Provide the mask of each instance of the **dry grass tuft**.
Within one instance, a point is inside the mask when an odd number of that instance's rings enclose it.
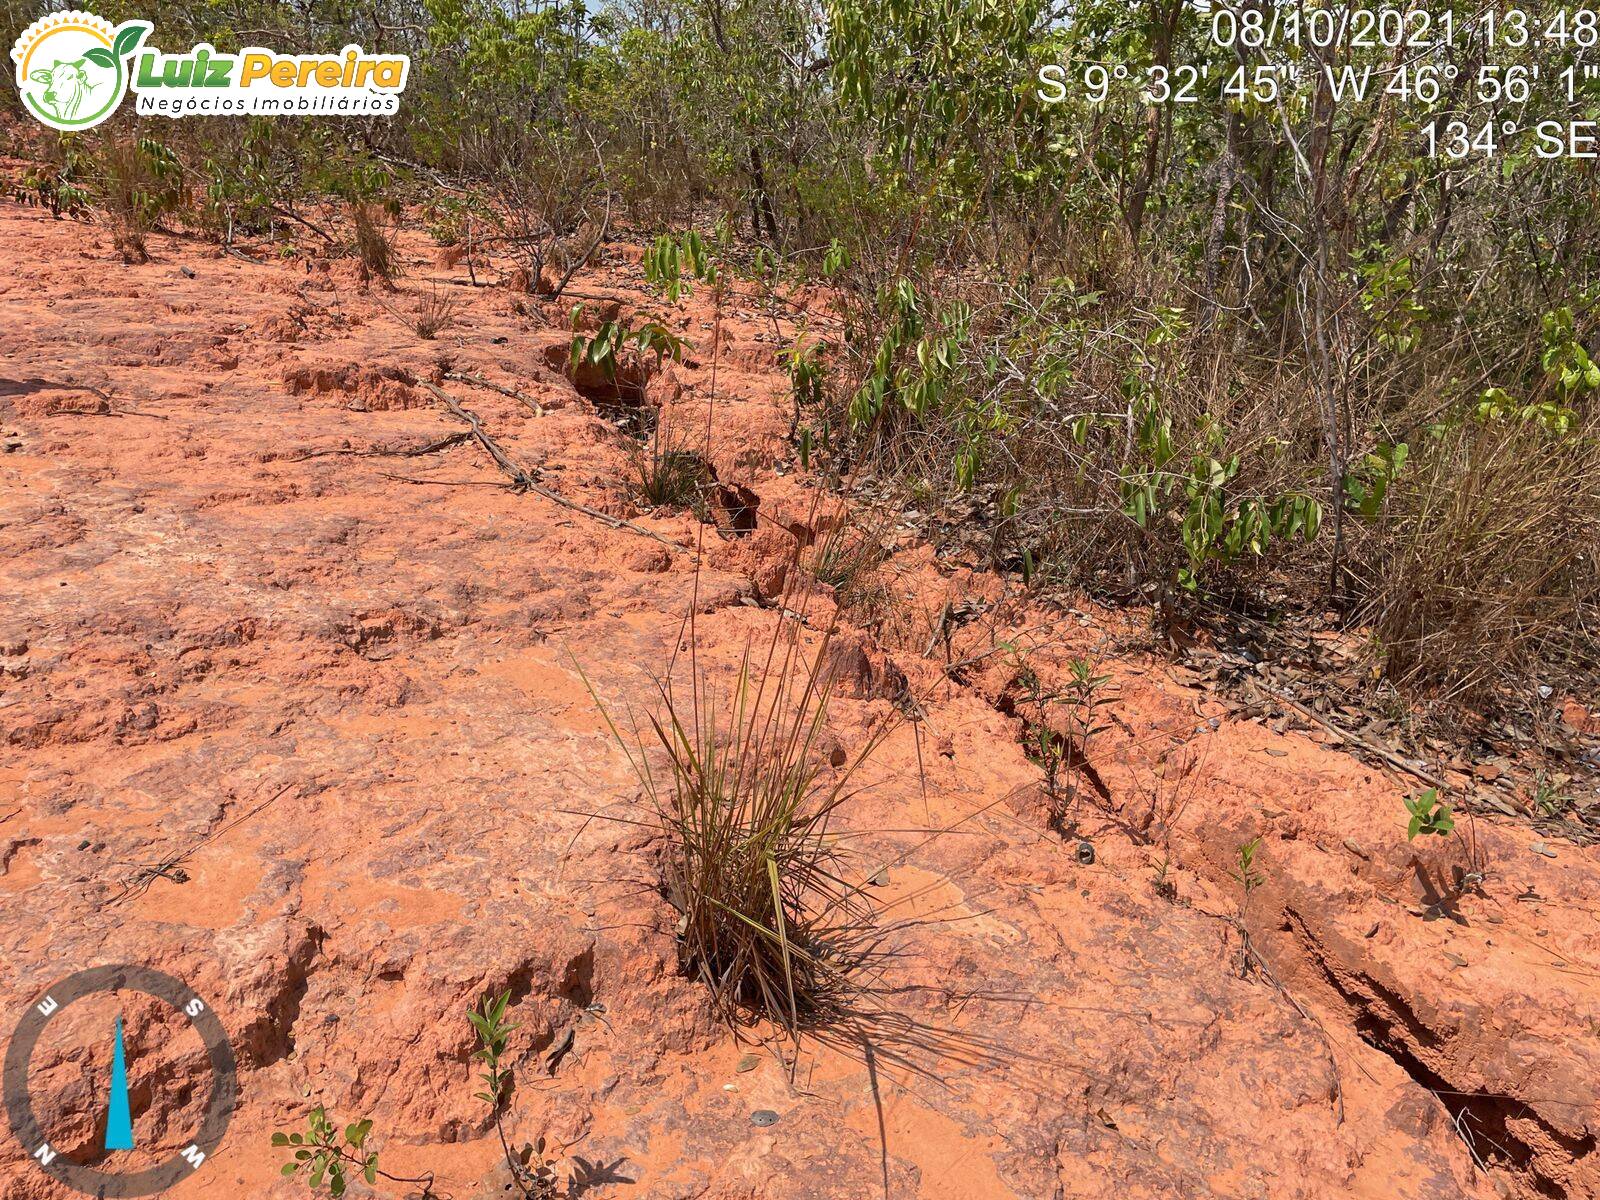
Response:
[[[386,223],[382,206],[367,202],[355,202],[351,207],[353,225],[355,234],[354,247],[361,265],[362,283],[370,283],[374,278],[388,287],[401,273],[395,247],[395,233]]]
[[[888,557],[882,528],[851,512],[842,512],[812,548],[807,563],[815,579],[833,589],[839,606],[845,610],[866,594],[873,573]]]
[[[859,989],[858,972],[875,955],[878,937],[872,912],[857,887],[846,883],[834,818],[854,794],[858,769],[888,730],[880,729],[852,759],[831,767],[819,744],[830,700],[826,638],[808,659],[792,635],[779,633],[759,666],[746,652],[732,686],[721,690],[692,660],[689,696],[668,679],[660,685],[660,707],[645,729],[626,736],[605,716],[643,786],[652,813],[647,819],[664,841],[663,891],[679,913],[680,965],[709,988],[720,1016],[736,1027],[761,1016],[770,1019],[796,1038],[811,1022],[844,1012]]]
[[[1392,524],[1387,551],[1367,585],[1367,615],[1389,676],[1402,684],[1426,687],[1445,699],[1484,700],[1505,689],[1523,691],[1594,655],[1596,602],[1600,594],[1600,422],[1592,417],[1559,435],[1530,421],[1465,422],[1444,432],[1401,483],[1390,507]]]
[[[674,439],[659,422],[648,443],[636,447],[630,454],[633,487],[641,502],[653,507],[690,509],[704,520],[707,514],[705,490],[710,478],[704,458]]]
[[[440,291],[435,283],[429,292],[419,297],[413,327],[418,336],[430,341],[440,333],[454,326],[458,298],[452,293]]]

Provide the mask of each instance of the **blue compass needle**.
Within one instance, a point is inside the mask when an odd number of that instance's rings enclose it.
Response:
[[[134,1145],[125,1066],[122,1019],[119,1015],[117,1019],[105,1143],[105,1150],[132,1150]]]

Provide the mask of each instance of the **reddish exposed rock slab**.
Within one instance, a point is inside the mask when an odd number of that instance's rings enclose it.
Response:
[[[896,931],[877,1015],[809,1044],[792,1079],[773,1058],[747,1071],[696,987],[676,974],[672,911],[654,890],[654,846],[629,817],[641,801],[577,668],[618,712],[647,705],[693,604],[706,660],[727,666],[771,634],[787,544],[815,510],[786,457],[787,387],[763,322],[730,317],[707,456],[723,485],[748,490],[766,519],[751,535],[698,528],[688,515],[639,513],[623,486],[629,442],[551,369],[569,335],[500,293],[462,287],[456,327],[429,343],[335,272],[245,262],[157,236],[150,265],[124,268],[91,229],[0,204],[0,241],[13,253],[0,358],[0,432],[21,440],[0,462],[0,879],[3,1012],[16,1012],[61,973],[103,961],[141,961],[186,978],[220,1012],[240,1059],[241,1103],[223,1150],[173,1196],[294,1196],[268,1137],[322,1102],[344,1120],[372,1116],[387,1171],[435,1174],[449,1195],[497,1195],[499,1145],[474,1086],[467,1007],[486,991],[512,990],[514,1091],[504,1113],[507,1137],[564,1146],[586,1196],[749,1198],[916,1196],[934,1200],[1053,1197],[1454,1197],[1595,1193],[1595,862],[1577,850],[1534,856],[1517,829],[1478,827],[1493,870],[1458,922],[1410,915],[1412,863],[1393,784],[1335,752],[1218,717],[1213,726],[1146,661],[1120,665],[1119,724],[1093,756],[1111,801],[1081,806],[1094,866],[1046,826],[1017,718],[999,713],[1001,660],[974,665],[971,686],[941,683],[934,665],[975,651],[938,633],[946,602],[1000,593],[992,578],[939,571],[923,549],[896,556],[898,615],[841,635],[832,744],[857,747],[909,685],[922,704],[867,767],[872,785],[853,810],[858,862]],[[690,554],[530,494],[515,494],[476,444],[402,457],[462,429],[418,382],[443,382],[549,490],[706,553],[697,583]],[[696,350],[645,397],[702,439],[711,379],[708,297],[695,296],[682,327]],[[1266,878],[1246,921],[1269,969],[1242,977],[1227,866],[1237,844],[1261,833]],[[1471,1112],[1527,1149],[1525,1160],[1481,1173],[1432,1087],[1487,1094]],[[151,1059],[151,1150],[172,1149],[183,1127],[177,1051]],[[626,312],[647,305],[634,267],[586,272],[584,291],[615,290]],[[103,1060],[63,1044],[39,1062],[45,1079],[92,1079]],[[5,1197],[55,1196],[12,1146],[0,1159]],[[87,1146],[86,1090],[62,1085],[61,1120]],[[546,415],[445,374],[475,373],[528,394]],[[1070,624],[1066,649],[1089,647],[1107,626]],[[814,628],[834,611],[819,593],[807,609]],[[1165,856],[1171,892],[1152,886]]]

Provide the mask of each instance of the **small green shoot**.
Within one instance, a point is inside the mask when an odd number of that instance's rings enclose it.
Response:
[[[341,1137],[336,1122],[320,1104],[309,1112],[306,1132],[274,1132],[271,1140],[272,1146],[289,1149],[294,1157],[282,1167],[281,1174],[290,1177],[304,1172],[309,1189],[314,1193],[326,1187],[331,1196],[340,1197],[347,1191],[351,1173],[359,1174],[369,1185],[375,1183],[379,1175],[377,1151],[367,1151],[366,1144],[373,1127],[372,1119],[363,1119],[345,1126]]]
[[[484,1069],[481,1077],[486,1090],[474,1096],[497,1110],[504,1097],[510,1078],[510,1072],[501,1069],[501,1059],[505,1051],[509,1035],[516,1027],[505,1020],[505,1014],[510,998],[509,989],[496,997],[484,996],[477,1009],[468,1011],[468,1017],[478,1037],[479,1047],[473,1054],[473,1060],[483,1063]]]
[[[480,1078],[484,1089],[474,1096],[488,1105],[512,1177],[525,1200],[550,1200],[560,1188],[555,1168],[557,1160],[545,1157],[545,1139],[541,1136],[535,1146],[525,1145],[520,1153],[513,1152],[504,1134],[500,1110],[512,1082],[511,1069],[502,1065],[510,1035],[517,1027],[505,1018],[512,992],[508,989],[497,996],[484,995],[476,1008],[468,1010],[468,1018],[476,1034],[478,1046],[471,1058],[484,1067]]]
[[[1408,840],[1413,840],[1420,834],[1435,834],[1444,837],[1453,831],[1455,823],[1450,806],[1439,801],[1437,788],[1430,788],[1417,796],[1405,798],[1403,802],[1410,816],[1408,824]]]
[[[1265,882],[1265,875],[1256,868],[1256,857],[1262,844],[1259,836],[1240,845],[1237,850],[1236,864],[1228,873],[1241,887],[1243,894],[1236,923],[1241,939],[1240,977],[1248,976],[1252,949],[1248,928],[1248,909],[1253,892]]]

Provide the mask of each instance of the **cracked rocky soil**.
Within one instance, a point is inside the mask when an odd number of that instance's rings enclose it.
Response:
[[[715,1025],[701,990],[676,972],[674,913],[654,888],[655,850],[637,826],[587,815],[638,811],[637,789],[576,668],[617,707],[646,708],[696,595],[705,657],[725,664],[771,633],[795,535],[808,536],[809,486],[789,460],[787,390],[772,326],[736,293],[716,355],[702,294],[674,314],[695,351],[645,384],[644,402],[677,428],[698,429],[716,368],[717,415],[709,455],[735,517],[709,533],[696,592],[693,518],[627,507],[628,435],[561,376],[564,315],[426,262],[417,244],[399,296],[360,293],[345,263],[244,261],[195,242],[156,236],[149,265],[124,267],[96,229],[0,204],[0,436],[0,1030],[63,974],[101,962],[143,962],[184,979],[219,1012],[239,1058],[240,1103],[223,1146],[173,1197],[297,1195],[268,1139],[323,1102],[343,1121],[370,1115],[386,1170],[437,1174],[441,1196],[505,1195],[498,1142],[474,1086],[467,1007],[486,991],[512,990],[514,1091],[505,1110],[507,1136],[565,1146],[571,1196],[749,1198],[1523,1197],[1600,1195],[1600,868],[1594,853],[1483,817],[1433,845],[1406,842],[1400,796],[1414,787],[1292,730],[1277,733],[1173,682],[1160,660],[1128,652],[1104,658],[1116,715],[1089,755],[1106,798],[1079,798],[1072,840],[1051,830],[1014,702],[1015,658],[994,653],[945,680],[928,631],[948,602],[979,603],[988,615],[953,635],[956,660],[1017,639],[1047,686],[1131,619],[1093,609],[1065,622],[904,540],[888,569],[899,618],[864,633],[844,617],[832,658],[842,674],[828,735],[848,751],[909,685],[923,704],[876,755],[852,819],[863,872],[890,864],[874,897],[900,928],[880,987],[902,1022],[866,1021],[807,1044],[794,1076]],[[156,1156],[182,1145],[199,1048],[131,1019],[130,1077],[142,1144]],[[62,1153],[94,1159],[107,1045],[63,1036],[35,1056],[35,1085]],[[465,429],[425,384],[443,386],[547,491],[636,524],[625,528],[517,490],[472,440],[413,454]],[[425,342],[397,317],[433,279],[462,298],[455,328]],[[653,312],[626,247],[574,285]],[[1259,834],[1264,878],[1245,915],[1256,957],[1242,973],[1235,848]],[[0,1197],[64,1196],[8,1137],[0,1151]],[[1463,865],[1470,831],[1486,878],[1450,905],[1425,890]],[[813,629],[833,614],[825,595],[809,609]],[[520,391],[534,408],[461,375]]]

